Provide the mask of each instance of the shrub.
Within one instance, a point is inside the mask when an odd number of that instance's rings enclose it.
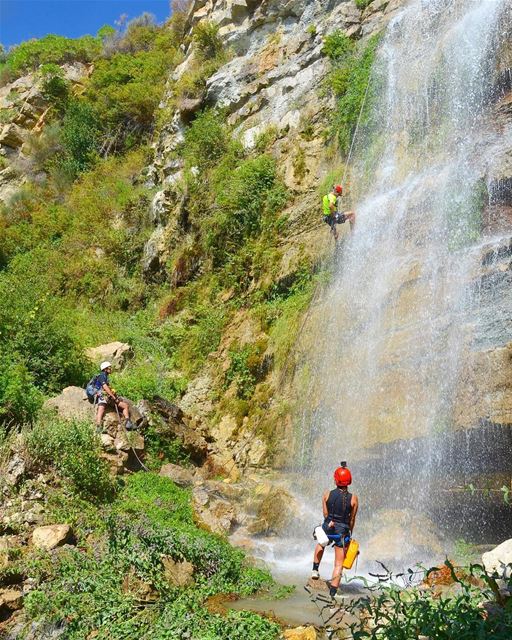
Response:
[[[79,494],[92,500],[102,500],[112,497],[114,486],[110,478],[107,465],[99,456],[101,450],[99,440],[94,432],[94,427],[89,423],[76,421],[70,422],[53,419],[43,419],[35,423],[26,440],[27,449],[35,466],[48,469],[55,469],[62,478],[70,482],[72,488]]]
[[[66,167],[72,177],[92,167],[95,160],[98,148],[100,128],[98,120],[98,115],[91,106],[83,102],[75,100],[68,107],[62,122],[61,137],[64,150],[64,155],[59,161],[61,165]]]
[[[90,36],[84,36],[76,39],[72,39],[57,35],[49,34],[40,39],[29,40],[11,49],[7,54],[5,63],[13,77],[18,77],[28,71],[36,69],[39,65],[50,64],[60,64],[77,61],[90,62],[98,56],[101,50],[101,41],[97,38]]]
[[[277,178],[275,160],[269,156],[263,155],[243,162],[236,170],[230,173],[229,180],[224,176],[215,184],[216,213],[206,222],[207,226],[206,247],[211,253],[216,266],[222,265],[230,254],[236,253],[242,246],[246,238],[261,233],[264,213],[273,214],[284,205],[287,198],[286,191]]]
[[[333,130],[337,135],[339,146],[344,153],[348,152],[353,134],[359,118],[371,76],[371,71],[376,54],[376,50],[380,39],[380,35],[376,35],[369,40],[364,50],[360,51],[355,50],[347,55],[343,54],[339,57],[333,57],[334,67],[329,79],[333,90],[338,99],[337,107],[333,119]],[[370,112],[371,100],[371,91],[365,104],[361,122],[366,124]]]
[[[14,423],[20,424],[32,422],[42,404],[44,396],[34,383],[34,378],[24,361],[13,359],[12,354],[6,353],[1,348],[0,353],[0,422],[9,424]]]
[[[196,166],[203,170],[208,167],[212,167],[227,151],[229,136],[221,114],[213,110],[206,110],[199,114],[185,133],[184,155],[189,166]]]
[[[215,57],[223,51],[223,44],[219,34],[219,26],[213,22],[207,21],[200,21],[194,28],[193,35],[193,39],[199,53],[203,60],[208,60]]]
[[[43,79],[42,86],[42,93],[45,99],[53,105],[59,114],[63,113],[66,107],[69,97],[70,83],[64,78],[64,73],[61,67],[53,63],[49,63],[41,66],[40,73]]]
[[[340,30],[336,30],[325,37],[323,46],[322,53],[334,61],[338,61],[349,56],[354,51],[355,45],[354,41],[353,41]]]

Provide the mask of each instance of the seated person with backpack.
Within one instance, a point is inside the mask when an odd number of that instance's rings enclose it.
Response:
[[[93,378],[87,385],[86,391],[89,401],[96,405],[96,426],[98,434],[102,432],[102,422],[107,406],[114,406],[120,419],[119,413],[121,410],[125,421],[125,429],[132,430],[136,428],[130,420],[128,403],[124,400],[118,397],[114,390],[110,386],[109,376],[112,371],[112,366],[110,362],[106,361],[101,363],[100,368],[100,373]]]

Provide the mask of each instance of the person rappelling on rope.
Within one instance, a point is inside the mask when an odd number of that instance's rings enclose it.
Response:
[[[324,221],[329,225],[335,241],[338,241],[338,233],[336,227],[337,224],[343,224],[348,220],[350,224],[351,230],[353,230],[355,222],[355,212],[351,211],[346,211],[343,213],[338,213],[338,206],[343,190],[342,186],[338,184],[339,185],[333,185],[331,191],[323,197],[322,201]]]
[[[103,419],[107,406],[114,407],[120,420],[120,411],[122,412],[125,422],[125,429],[132,430],[136,428],[134,424],[130,421],[129,407],[127,402],[122,398],[120,398],[110,384],[109,376],[112,372],[112,366],[110,362],[105,361],[100,364],[100,373],[93,377],[86,387],[86,393],[90,402],[96,405],[96,428],[98,433],[102,433],[102,425]]]
[[[334,475],[335,489],[323,493],[322,506],[324,521],[322,525],[315,530],[315,536],[318,541],[314,551],[313,566],[311,578],[317,581],[320,577],[319,568],[326,546],[332,541],[335,552],[334,568],[331,580],[328,584],[331,598],[336,596],[340,582],[346,553],[351,541],[358,509],[358,499],[356,495],[349,493],[348,488],[352,481],[351,472],[343,461],[340,466],[335,470]]]

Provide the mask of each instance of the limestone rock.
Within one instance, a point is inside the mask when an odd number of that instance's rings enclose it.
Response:
[[[502,577],[506,579],[512,575],[512,539],[508,539],[490,551],[483,554],[482,559],[485,568],[488,573],[497,573]]]
[[[86,349],[86,355],[92,362],[98,365],[103,361],[110,361],[114,369],[120,370],[126,364],[127,360],[133,356],[133,349],[129,344],[116,341],[111,343],[100,345],[96,347]]]
[[[184,395],[180,401],[180,406],[184,412],[191,413],[201,416],[206,416],[212,411],[213,407],[211,396],[214,384],[209,375],[202,375],[190,382]]]
[[[32,535],[32,543],[37,548],[50,550],[62,545],[68,543],[72,540],[73,536],[71,528],[68,524],[57,524],[55,525],[49,525],[35,528]]]
[[[284,630],[283,635],[284,640],[317,640],[317,634],[315,628],[312,626],[305,627],[301,626],[293,629]]]
[[[194,463],[202,465],[206,459],[208,452],[208,443],[205,437],[204,432],[200,424],[195,421],[188,418],[178,406],[165,400],[164,398],[156,397],[151,404],[151,408],[164,419],[164,425],[161,430],[163,435],[171,435],[178,438]]]
[[[0,590],[0,620],[4,620],[10,617],[13,612],[20,609],[22,606],[23,598],[23,594],[21,590],[9,588],[9,589]]]
[[[114,440],[114,446],[117,451],[130,452],[132,448],[138,453],[143,453],[145,445],[144,438],[140,433],[134,432],[127,432],[122,428]]]
[[[114,443],[114,438],[107,433],[102,433],[100,436],[101,444],[103,449],[108,452],[112,452],[116,451],[116,449]]]
[[[260,494],[256,509],[256,518],[248,528],[250,533],[256,535],[267,535],[273,533],[279,534],[286,530],[295,516],[291,507],[296,503],[293,497],[282,487],[274,486],[270,484],[264,484],[257,487],[257,493]]]
[[[232,482],[237,482],[241,476],[241,472],[229,450],[230,449],[222,449],[222,450],[210,453],[206,461],[205,466],[210,477],[221,476],[228,479]]]
[[[215,533],[224,534],[229,534],[236,520],[235,512],[233,507],[228,501],[214,495],[209,494],[203,487],[198,487],[193,490],[192,499],[195,520],[201,526]]]
[[[165,578],[170,585],[176,587],[186,587],[192,585],[194,582],[193,575],[194,571],[194,567],[191,563],[186,561],[178,562],[167,556],[162,557],[162,562],[164,569],[164,574]]]
[[[13,123],[5,125],[0,133],[0,145],[6,146],[11,148],[16,149],[20,147],[24,144],[26,137],[26,132],[23,128]]]
[[[5,476],[7,483],[13,486],[17,486],[22,478],[25,472],[25,461],[17,451],[10,459],[7,465]]]
[[[191,486],[193,483],[193,475],[190,470],[171,463],[169,463],[162,466],[161,470],[159,475],[168,478],[172,481],[179,486],[184,487]]]
[[[65,388],[59,395],[47,400],[44,405],[45,408],[55,410],[60,417],[66,419],[87,420],[94,421],[94,406],[88,400],[85,390],[79,387],[71,386]]]

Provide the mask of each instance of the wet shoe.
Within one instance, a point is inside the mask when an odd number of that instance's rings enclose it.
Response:
[[[313,570],[311,574],[311,579],[316,580],[318,580],[320,577],[319,571],[317,570]]]
[[[130,420],[126,420],[125,427],[126,430],[128,431],[132,431],[137,429],[136,425],[133,424]]]

